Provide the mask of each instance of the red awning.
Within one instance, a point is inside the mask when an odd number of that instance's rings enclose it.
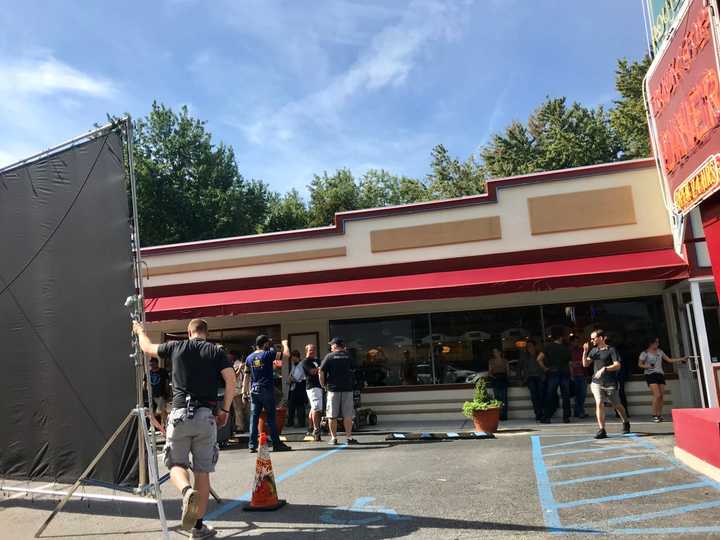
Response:
[[[154,298],[146,300],[147,319],[151,321],[254,313],[287,311],[333,307],[378,304],[416,300],[440,299],[534,291],[547,291],[562,288],[649,281],[684,279],[688,276],[687,265],[672,249],[616,255],[442,272],[317,283]]]

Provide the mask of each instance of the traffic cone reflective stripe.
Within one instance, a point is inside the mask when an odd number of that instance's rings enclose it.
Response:
[[[267,440],[267,434],[261,433],[259,439],[259,446],[256,463],[255,475],[252,488],[252,494],[250,503],[243,508],[247,511],[270,511],[275,510],[286,504],[286,501],[278,499],[277,492]]]

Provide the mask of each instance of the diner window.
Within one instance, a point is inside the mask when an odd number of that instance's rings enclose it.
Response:
[[[538,342],[542,334],[540,307],[532,306],[476,311],[437,313],[431,315],[432,337],[435,354],[435,361],[438,382],[447,384],[454,383],[475,382],[479,374],[487,372],[488,364],[493,348],[499,347],[508,363],[510,377],[518,375],[518,360],[521,352],[530,338]]]
[[[662,346],[669,350],[668,337],[663,306],[661,297],[641,298],[598,301],[548,305],[542,306],[546,335],[554,325],[562,327],[566,336],[573,334],[579,337],[581,343],[588,340],[592,331],[598,328],[603,329],[608,337],[608,343],[618,351],[623,362],[623,372],[628,374],[642,372],[637,360],[640,353],[644,350],[647,338],[654,336],[660,337]]]
[[[429,334],[427,314],[379,319],[361,319],[330,322],[330,335],[342,337],[344,339],[358,377],[368,386],[384,386],[432,384],[432,363],[430,343],[422,338]]]

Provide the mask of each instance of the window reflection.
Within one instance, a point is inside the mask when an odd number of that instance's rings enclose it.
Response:
[[[330,321],[330,334],[344,337],[356,366],[367,386],[384,386],[474,383],[478,377],[486,375],[493,348],[497,347],[508,363],[508,378],[515,384],[519,383],[520,371],[519,359],[529,339],[535,341],[541,351],[551,326],[561,326],[567,339],[574,334],[585,340],[595,328],[602,327],[624,360],[623,368],[627,373],[638,372],[637,358],[648,335],[658,335],[663,343],[667,343],[667,334],[661,297],[638,298],[442,313],[422,314],[399,317]]]

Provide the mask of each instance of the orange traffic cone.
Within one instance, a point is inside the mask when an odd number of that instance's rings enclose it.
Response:
[[[286,504],[286,500],[282,500],[278,499],[270,455],[267,443],[267,434],[261,433],[259,437],[259,448],[256,463],[256,468],[252,491],[251,502],[242,509],[249,511],[270,511],[278,509]]]

